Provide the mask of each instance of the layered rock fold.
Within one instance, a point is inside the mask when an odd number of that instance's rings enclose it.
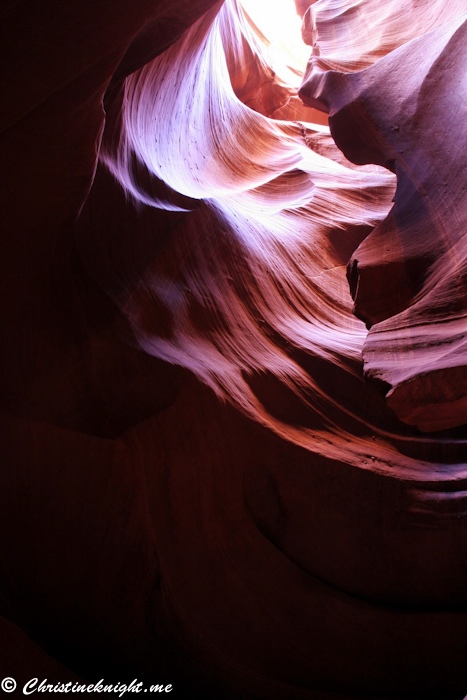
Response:
[[[8,3],[1,16],[8,39],[4,91],[9,97],[1,138],[5,157],[2,314],[5,342],[2,349],[1,606],[3,638],[31,660],[31,675],[68,673],[75,678],[173,683],[175,697],[189,697],[194,687],[204,698],[354,698],[408,700],[427,696],[453,700],[465,694],[467,544],[465,537],[467,493],[465,150],[465,3],[332,0],[295,3],[313,52],[299,93],[274,71],[267,41],[237,2],[133,2],[55,3],[39,13],[32,3]],[[12,676],[10,654],[0,670]]]

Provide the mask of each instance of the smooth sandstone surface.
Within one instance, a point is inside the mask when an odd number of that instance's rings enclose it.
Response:
[[[425,431],[437,431],[463,425],[467,422],[466,303],[465,273],[467,256],[465,229],[466,209],[463,176],[465,164],[464,102],[461,97],[466,61],[465,43],[467,14],[455,3],[449,6],[451,13],[419,10],[408,16],[395,3],[393,21],[407,19],[403,26],[414,25],[414,39],[362,71],[345,75],[347,63],[323,72],[322,55],[333,54],[324,37],[324,50],[310,60],[300,95],[312,105],[316,99],[329,111],[331,130],[336,141],[348,158],[358,163],[376,162],[396,172],[398,182],[393,207],[386,218],[362,243],[349,261],[348,275],[356,313],[371,329],[363,350],[366,376],[382,381],[388,387],[387,400],[400,419]],[[380,27],[384,35],[392,36],[387,22]],[[421,30],[437,27],[419,37]],[[370,12],[377,4],[368,2]],[[315,23],[320,26],[320,10]]]
[[[466,3],[330,0],[296,3],[312,53],[299,95],[271,68],[269,45],[236,1],[119,2],[7,3],[0,15],[5,56],[1,87],[7,97],[0,136],[5,184],[2,193],[2,367],[0,503],[1,676],[41,677],[173,684],[173,698],[266,699],[458,700],[467,692],[467,452],[465,123]]]

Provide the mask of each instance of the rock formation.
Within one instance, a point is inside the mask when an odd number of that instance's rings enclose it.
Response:
[[[276,71],[268,42],[236,0],[76,2],[37,4],[10,0],[2,10],[5,106],[0,136],[4,161],[2,267],[1,548],[1,673],[23,683],[31,677],[173,684],[174,697],[295,699],[461,698],[467,691],[467,539],[467,449],[465,128],[466,2],[343,0],[296,1],[311,55],[299,92]]]

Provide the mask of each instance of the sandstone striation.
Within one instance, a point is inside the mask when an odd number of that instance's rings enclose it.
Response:
[[[1,311],[5,339],[2,348],[0,511],[2,673],[6,676],[116,682],[171,683],[176,698],[297,700],[459,698],[466,692],[467,456],[465,117],[466,6],[463,1],[327,0],[295,3],[312,53],[299,92],[276,70],[269,42],[236,0],[94,2],[10,3],[1,11],[6,53],[2,87],[7,99],[0,135],[4,165]]]

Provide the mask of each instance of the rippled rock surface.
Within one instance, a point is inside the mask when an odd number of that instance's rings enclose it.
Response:
[[[236,0],[95,2],[9,3],[1,12],[6,60],[2,78],[6,102],[0,135],[3,157],[2,314],[1,483],[1,672],[20,681],[37,678],[173,683],[175,697],[270,699],[380,698],[456,700],[467,693],[467,452],[465,123],[466,3],[347,0],[296,1],[311,56],[299,91],[275,69],[270,45]]]

